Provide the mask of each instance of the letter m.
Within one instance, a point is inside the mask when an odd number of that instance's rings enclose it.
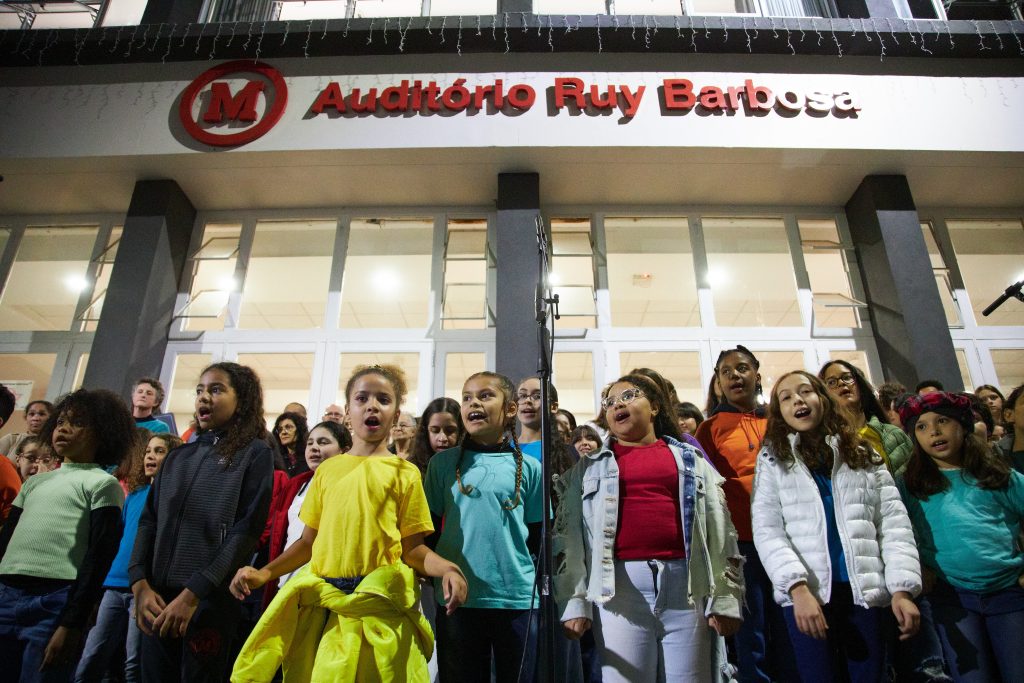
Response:
[[[256,106],[259,93],[263,90],[265,84],[261,81],[249,81],[238,94],[232,97],[228,83],[222,82],[214,82],[211,87],[211,95],[208,109],[203,116],[203,121],[210,123],[223,123],[226,114],[227,119],[253,123],[257,119]]]

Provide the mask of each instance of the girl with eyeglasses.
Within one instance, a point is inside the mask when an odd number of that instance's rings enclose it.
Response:
[[[767,683],[772,680],[798,680],[785,620],[781,609],[772,598],[772,587],[754,544],[751,517],[751,495],[757,457],[766,426],[758,359],[748,348],[739,346],[721,351],[715,366],[715,373],[719,402],[706,420],[699,425],[695,435],[713,465],[725,479],[724,492],[732,520],[736,528],[740,551],[746,560],[743,568],[746,586],[743,623],[734,641],[741,680]]]
[[[436,618],[439,671],[441,682],[490,681],[492,659],[499,683],[534,680],[534,633],[537,625],[534,557],[538,554],[543,513],[541,464],[537,458],[525,456],[514,434],[517,406],[515,385],[504,375],[485,371],[469,376],[461,392],[461,414],[466,433],[459,445],[434,455],[428,466],[424,486],[435,528],[442,529],[435,550],[462,568],[468,583],[468,599],[456,613],[439,609]],[[444,606],[443,594],[435,584],[436,598]]]
[[[658,385],[645,375],[629,374],[614,382],[601,402],[611,435],[600,452],[581,459],[569,473],[558,511],[553,544],[556,561],[555,594],[565,634],[576,639],[593,627],[602,662],[602,678],[605,683],[683,682],[723,680],[724,646],[719,637],[731,635],[739,628],[743,591],[742,562],[735,540],[735,532],[724,503],[723,480],[694,447],[680,441],[675,412]]]
[[[822,366],[817,376],[825,383],[830,395],[845,412],[848,419],[860,438],[864,439],[883,459],[894,478],[904,473],[913,448],[911,440],[899,427],[888,423],[885,412],[877,398],[873,388],[859,368],[844,360],[832,360]]]

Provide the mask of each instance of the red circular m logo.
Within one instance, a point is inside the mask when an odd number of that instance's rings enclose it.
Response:
[[[179,107],[179,116],[186,131],[197,141],[213,146],[224,147],[241,145],[253,141],[266,133],[277,123],[284,111],[287,100],[287,86],[279,71],[265,63],[239,60],[226,63],[209,69],[197,78],[183,91]],[[201,127],[200,121],[206,124],[255,123],[243,130],[219,134],[214,127]],[[204,111],[199,112],[198,120],[193,110],[196,101],[207,85],[210,85],[210,95]],[[233,92],[229,83],[219,80],[230,76],[236,80],[240,77],[249,77],[244,86]],[[261,92],[266,100],[262,118],[258,116],[257,108]]]

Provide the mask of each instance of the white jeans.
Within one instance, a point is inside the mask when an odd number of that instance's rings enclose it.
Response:
[[[713,657],[717,635],[707,625],[702,604],[695,609],[687,604],[687,560],[651,561],[615,561],[615,595],[609,602],[598,605],[595,635],[602,660],[602,675],[605,683],[689,683],[693,682],[710,683],[717,666]]]

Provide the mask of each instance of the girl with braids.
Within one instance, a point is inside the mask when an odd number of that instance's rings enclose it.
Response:
[[[808,682],[848,680],[854,683],[878,683],[883,680],[885,657],[882,610],[890,606],[903,640],[911,639],[918,631],[920,615],[912,597],[921,591],[921,574],[913,530],[894,481],[880,457],[855,432],[822,381],[805,371],[794,371],[780,377],[773,389],[764,443],[758,457],[752,508],[755,543],[773,587],[775,600],[783,606],[794,652],[800,680]]]
[[[468,577],[470,595],[464,607],[454,614],[437,611],[438,654],[440,679],[443,683],[490,681],[492,658],[499,683],[533,680],[535,652],[530,631],[537,626],[534,558],[538,551],[543,514],[541,465],[537,459],[524,455],[513,432],[517,410],[515,387],[507,377],[493,372],[478,372],[467,379],[462,390],[461,415],[467,432],[458,446],[435,455],[428,466],[425,487],[435,526],[443,524],[436,551],[458,563]],[[441,591],[436,590],[438,601],[444,604]]]
[[[428,683],[427,659],[434,645],[430,627],[418,609],[419,591],[415,573],[439,578],[439,595],[443,595],[450,613],[466,599],[466,582],[457,566],[428,549],[422,539],[434,531],[419,472],[413,464],[387,451],[388,437],[407,388],[400,368],[376,365],[358,367],[346,384],[346,412],[351,424],[351,449],[341,454],[338,432],[324,422],[312,434],[331,447],[332,456],[318,464],[309,483],[298,517],[305,525],[300,537],[263,568],[242,567],[231,582],[231,591],[240,601],[270,580],[295,571],[280,589],[241,650],[232,672],[231,681],[270,681],[281,667],[284,681],[405,681]]]
[[[695,434],[712,464],[725,478],[724,490],[731,517],[736,529],[740,551],[745,558],[744,573],[746,588],[743,623],[735,639],[739,677],[743,683],[767,683],[772,680],[797,680],[785,621],[781,609],[772,598],[772,587],[754,545],[750,511],[752,488],[757,458],[766,425],[758,360],[748,348],[739,346],[721,351],[715,366],[715,379],[719,402]]]
[[[726,667],[722,637],[733,634],[739,626],[743,584],[740,557],[722,489],[723,480],[694,447],[673,437],[679,430],[672,407],[658,384],[645,375],[629,374],[613,383],[602,403],[611,434],[601,450],[584,456],[568,474],[560,502],[553,541],[556,570],[554,589],[565,634],[578,639],[593,627],[602,662],[602,678],[606,683],[703,682],[723,680]]]
[[[195,441],[169,452],[157,474],[142,510],[128,574],[135,600],[137,623],[143,634],[141,646],[142,680],[222,681],[230,669],[231,640],[241,617],[240,607],[227,590],[230,577],[252,556],[266,522],[270,504],[274,458],[266,439],[262,386],[251,368],[227,361],[211,365],[202,372],[196,388],[195,406],[199,432]]]

